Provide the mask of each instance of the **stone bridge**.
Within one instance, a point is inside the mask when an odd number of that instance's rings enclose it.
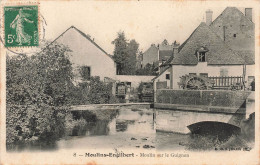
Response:
[[[156,130],[162,131],[182,133],[189,133],[190,131],[188,127],[191,127],[196,124],[200,123],[201,125],[205,125],[215,123],[220,124],[222,128],[224,126],[229,127],[240,128],[244,121],[248,115],[254,112],[254,106],[252,106],[253,102],[247,101],[249,96],[250,92],[242,91],[213,91],[170,90],[158,90],[156,94],[156,99],[158,101],[154,104],[154,108],[156,108]],[[255,95],[252,92],[251,95]]]
[[[83,105],[79,105],[71,106],[70,111],[88,111],[100,109],[104,109],[107,110],[112,109],[129,108],[149,108],[151,107],[151,103],[147,103],[143,102],[144,103],[125,103],[109,104],[95,104]]]

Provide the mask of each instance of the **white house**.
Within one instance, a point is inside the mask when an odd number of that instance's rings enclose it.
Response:
[[[69,28],[53,41],[53,42],[57,42],[67,46],[72,50],[70,59],[72,63],[74,73],[79,74],[78,69],[83,66],[88,69],[89,75],[90,76],[99,76],[101,81],[103,81],[105,77],[109,78],[114,79],[116,75],[116,65],[111,55],[110,55],[105,51],[91,39],[89,35],[87,35],[72,25],[70,28]],[[78,79],[74,81],[79,81],[79,79]]]

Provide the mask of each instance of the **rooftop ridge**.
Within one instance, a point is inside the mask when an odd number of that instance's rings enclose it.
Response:
[[[178,65],[196,65],[198,62],[196,58],[190,55],[193,54],[189,51],[194,51],[195,54],[194,48],[195,50],[194,46],[202,44],[201,46],[203,46],[203,44],[209,44],[210,51],[209,52],[210,56],[208,57],[211,57],[207,59],[208,64],[213,65],[219,65],[219,64],[223,65],[227,65],[242,64],[246,61],[242,58],[235,52],[223,41],[221,39],[205,22],[201,22],[200,24],[193,32],[189,37],[181,46],[182,46],[177,55],[175,59],[174,57],[171,63],[173,65],[177,64]],[[201,36],[201,35],[209,38],[204,38],[207,40],[199,40],[195,37]],[[219,61],[217,57],[218,55],[222,55],[222,58],[225,58],[225,60]],[[211,44],[211,40],[213,40],[215,44]],[[188,47],[185,48],[186,44],[189,43]],[[225,54],[230,54],[226,57]],[[221,51],[223,52],[218,53],[216,52]],[[195,39],[198,42],[194,42]],[[224,49],[219,49],[219,48],[223,48]],[[196,34],[196,36],[193,35]]]
[[[113,60],[114,60],[111,55],[110,55],[96,43],[83,32],[77,28],[73,25],[68,28],[62,33],[57,37],[48,45],[45,47],[47,47],[52,44],[65,34],[67,32],[71,29],[74,29],[84,37],[87,39],[99,49],[109,57]]]

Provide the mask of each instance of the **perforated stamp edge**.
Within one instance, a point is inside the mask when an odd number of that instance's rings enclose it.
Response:
[[[3,2],[1,5],[1,18],[0,16],[1,22],[1,31],[0,33],[1,37],[1,41],[5,48],[8,48],[10,50],[24,49],[28,49],[36,47],[39,47],[40,42],[39,40],[41,37],[41,30],[40,11],[40,2],[38,1],[14,1],[10,2]],[[32,46],[10,46],[6,47],[5,44],[5,24],[4,7],[18,7],[20,6],[37,6],[38,8],[38,14],[37,18],[38,26],[38,45]]]

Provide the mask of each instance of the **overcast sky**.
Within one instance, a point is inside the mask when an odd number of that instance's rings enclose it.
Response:
[[[228,6],[237,6],[244,14],[244,7],[254,7],[249,4],[245,4],[245,2],[235,2],[235,1],[211,3],[203,1],[196,2],[178,1],[180,2],[166,1],[157,1],[149,2],[145,1],[119,2],[115,1],[105,2],[74,1],[52,2],[45,1],[40,3],[40,12],[47,22],[46,31],[46,39],[53,40],[68,28],[73,25],[85,33],[90,35],[94,38],[96,43],[109,53],[112,54],[114,47],[111,43],[116,37],[120,30],[125,32],[127,39],[135,39],[140,45],[140,50],[144,51],[153,43],[160,43],[166,38],[170,44],[176,40],[181,43],[185,41],[195,28],[203,21],[205,21],[205,11],[210,8],[213,12],[213,20]]]

